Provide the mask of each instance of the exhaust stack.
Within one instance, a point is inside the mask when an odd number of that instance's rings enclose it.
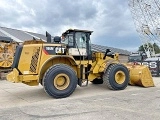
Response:
[[[46,31],[47,43],[51,43],[51,35]]]

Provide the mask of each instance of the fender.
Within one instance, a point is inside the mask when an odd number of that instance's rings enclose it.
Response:
[[[39,81],[41,81],[41,79],[42,79],[44,74],[49,67],[46,67],[47,63],[48,63],[53,60],[58,58],[67,59],[67,60],[70,64],[70,65],[74,66],[78,66],[77,65],[74,58],[70,56],[64,55],[63,56],[59,55],[58,56],[54,56],[46,60],[42,65],[39,70],[39,74],[38,72],[39,76]],[[62,61],[61,63],[63,63]],[[66,64],[65,62],[64,64]],[[54,63],[53,64],[54,66]]]

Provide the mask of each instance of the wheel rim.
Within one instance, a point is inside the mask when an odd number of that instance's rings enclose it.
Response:
[[[3,67],[11,67],[12,63],[13,63],[13,59],[12,55],[8,53],[3,53],[5,54],[0,54],[0,66]]]
[[[115,78],[116,83],[120,84],[124,83],[126,76],[125,78],[125,73],[122,71],[118,71],[117,73],[116,71]]]
[[[70,82],[70,81],[69,77],[65,74],[59,74],[54,78],[54,82],[53,83],[55,87],[59,90],[63,90],[67,88],[69,86]]]

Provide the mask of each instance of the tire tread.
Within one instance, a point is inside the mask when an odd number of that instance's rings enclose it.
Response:
[[[126,68],[127,67],[122,64],[118,63],[116,64],[111,64],[105,72],[103,76],[104,85],[105,83],[109,89],[114,90],[122,90],[126,88],[128,84],[129,80],[129,73],[127,68]],[[119,88],[113,85],[112,84],[111,80],[110,79],[111,74],[113,74],[112,71],[113,69],[117,67],[117,68],[120,67],[120,66],[124,68],[125,68],[126,76],[127,78],[126,79],[126,83],[128,83],[124,85],[123,88]]]
[[[64,98],[70,96],[74,91],[77,85],[77,82],[76,85],[73,86],[71,91],[67,94],[59,96],[60,95],[52,94],[47,87],[47,84],[45,83],[48,75],[52,72],[55,71],[55,70],[61,68],[59,69],[64,69],[64,66],[66,70],[70,71],[74,74],[76,75],[75,71],[69,66],[65,64],[58,64],[51,66],[45,73],[43,79],[43,87],[45,92],[49,95],[55,98]]]

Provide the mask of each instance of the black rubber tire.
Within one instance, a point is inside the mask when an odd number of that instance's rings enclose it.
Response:
[[[46,93],[55,98],[64,98],[70,96],[74,91],[77,85],[78,81],[78,79],[75,72],[70,66],[63,64],[57,64],[53,66],[48,69],[45,74],[43,78],[43,86]],[[55,87],[53,83],[54,82],[54,78],[59,74],[64,74],[68,76],[70,80],[69,84],[67,88],[63,90],[60,90]]]
[[[103,84],[103,80],[101,79],[96,79],[98,78],[94,79],[93,81],[90,81],[94,84]]]
[[[111,64],[105,72],[103,76],[103,80],[105,84],[106,84],[109,89],[116,90],[121,90],[125,89],[128,85],[129,81],[129,72],[127,68],[125,68],[127,67],[121,64],[112,64],[112,66]],[[123,83],[122,84],[118,84],[115,79],[115,75],[118,71],[122,71],[125,75],[125,79]]]

